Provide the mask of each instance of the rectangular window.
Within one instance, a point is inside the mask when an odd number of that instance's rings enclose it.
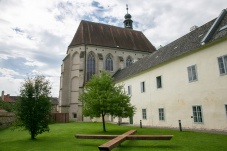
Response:
[[[142,119],[146,120],[147,118],[146,109],[142,109]]]
[[[202,115],[202,106],[193,106],[192,108],[193,110],[193,114],[194,122],[197,123],[202,123],[203,122]]]
[[[197,81],[198,80],[197,76],[197,72],[196,65],[192,65],[192,66],[187,67],[188,73],[189,82]]]
[[[145,92],[145,82],[141,82],[141,92]]]
[[[160,121],[164,121],[164,108],[159,108],[159,119]]]
[[[73,113],[73,118],[77,118],[77,114],[75,113]]]
[[[220,74],[227,74],[227,55],[219,57],[218,56],[218,61]]]
[[[131,92],[131,86],[132,85],[128,86],[128,95],[129,95],[133,94]]]
[[[157,76],[159,77],[156,77],[157,87],[158,88],[162,88],[162,83],[161,76]]]

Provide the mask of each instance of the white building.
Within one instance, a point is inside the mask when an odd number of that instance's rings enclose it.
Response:
[[[124,22],[125,28],[123,28],[85,21],[81,22],[73,39],[67,50],[67,54],[63,61],[61,73],[61,78],[59,102],[60,112],[65,113],[69,113],[70,120],[77,121],[84,121],[82,114],[82,105],[78,100],[79,95],[82,91],[85,83],[90,79],[91,75],[98,74],[103,70],[107,71],[114,77],[117,84],[124,84],[126,90],[131,96],[131,103],[136,106],[137,110],[134,116],[126,119],[122,119],[122,122],[126,122],[137,125],[142,121],[143,125],[162,127],[169,127],[176,128],[180,119],[184,128],[196,129],[217,130],[227,131],[227,11],[225,8],[218,17],[205,24],[200,27],[194,26],[189,33],[181,37],[169,44],[156,50],[143,34],[144,33],[132,29],[132,24],[131,15],[127,13]],[[118,122],[117,117],[113,121]],[[132,64],[133,60],[138,62]]]
[[[128,67],[118,71],[113,77],[114,77],[117,84],[124,84],[126,90],[131,97],[131,103],[136,106],[137,110],[133,118],[122,119],[122,122],[128,122],[132,124],[140,124],[140,120],[142,120],[143,125],[162,127],[178,127],[179,121],[180,119],[183,128],[213,130],[211,129],[218,130],[227,131],[227,11],[225,8],[217,18],[199,27],[194,28],[192,31],[169,44],[163,47]]]

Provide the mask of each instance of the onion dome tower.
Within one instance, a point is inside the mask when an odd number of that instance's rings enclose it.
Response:
[[[126,3],[126,7],[127,13],[124,17],[125,18],[124,23],[125,28],[128,28],[133,29],[132,23],[134,22],[131,20],[131,16],[132,17],[128,12],[128,6]]]

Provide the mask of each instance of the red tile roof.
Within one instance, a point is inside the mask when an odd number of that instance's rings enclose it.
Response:
[[[7,113],[7,111],[3,109],[0,109],[0,113]]]
[[[126,49],[138,51],[149,52],[151,53],[157,50],[155,48],[146,37],[141,31],[132,30],[132,29],[118,27],[104,24],[91,22],[82,20],[78,28],[70,45],[68,46],[70,47],[83,44],[88,45],[92,45],[108,47],[116,48],[121,49]]]
[[[12,103],[16,102],[14,99],[10,98],[10,96],[5,95],[4,97],[4,101],[10,102],[14,102]]]

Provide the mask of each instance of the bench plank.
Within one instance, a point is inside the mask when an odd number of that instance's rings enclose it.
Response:
[[[127,140],[168,140],[172,139],[173,135],[129,135],[131,136],[127,136],[126,139]]]
[[[94,135],[82,134],[78,134],[74,136],[79,139],[113,139],[117,137],[118,136],[120,135]]]
[[[111,140],[106,143],[105,143],[98,147],[100,151],[109,151],[116,147],[120,144],[125,140],[127,139],[125,138],[129,135],[136,133],[136,130],[131,130],[123,134],[118,136]]]
[[[168,140],[172,139],[173,135],[128,135],[127,137],[126,135],[126,140]],[[74,136],[79,139],[113,139],[119,136],[120,135],[94,135],[82,134],[78,134]]]

